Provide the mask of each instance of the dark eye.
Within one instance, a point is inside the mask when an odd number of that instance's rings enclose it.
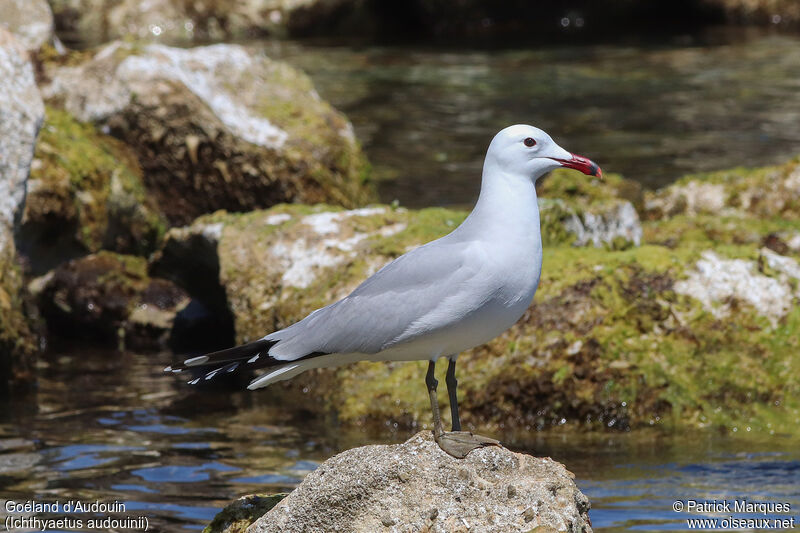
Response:
[[[530,137],[526,138],[525,138],[523,142],[524,142],[525,146],[530,147],[532,147],[536,145],[536,140]]]

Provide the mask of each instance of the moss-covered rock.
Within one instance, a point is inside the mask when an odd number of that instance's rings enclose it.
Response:
[[[28,256],[35,271],[43,271],[52,268],[62,260],[105,249],[121,253],[147,255],[155,249],[166,227],[166,222],[146,194],[138,164],[132,152],[116,139],[99,133],[92,124],[80,123],[64,111],[48,107],[45,122],[41,131],[33,161],[20,239],[21,252]]]
[[[244,211],[285,202],[328,202],[352,208],[373,198],[367,182],[368,166],[346,118],[318,97],[309,78],[287,65],[236,45],[217,45],[186,50],[158,45],[135,45],[116,42],[102,48],[89,61],[77,66],[60,66],[47,69],[51,81],[45,91],[53,103],[64,107],[80,120],[97,122],[132,147],[144,172],[146,186],[172,224],[188,223],[198,215],[220,209]]]
[[[12,389],[25,389],[35,382],[35,359],[38,351],[37,340],[24,300],[23,282],[21,272],[16,260],[13,244],[3,245],[3,241],[9,236],[0,234],[0,397]],[[0,233],[5,232],[0,227]]]
[[[645,223],[640,246],[577,247],[559,217],[548,217],[543,209],[543,231],[546,237],[542,277],[534,303],[519,322],[501,337],[458,357],[463,419],[470,426],[543,427],[572,423],[621,428],[655,425],[706,426],[795,433],[800,412],[799,305],[800,259],[800,238],[790,238],[792,225],[785,217],[761,218],[740,213],[685,215]],[[240,215],[222,212],[202,217],[190,227],[172,230],[153,268],[169,265],[176,280],[193,267],[183,258],[187,242],[204,242],[204,250],[216,258],[209,276],[231,316],[239,342],[251,341],[343,296],[383,264],[413,247],[450,232],[467,214],[443,209],[403,210],[383,206],[351,211],[294,205]],[[430,415],[424,384],[425,363],[361,363],[337,369],[312,371],[275,387],[302,388],[318,407],[346,424],[389,423],[412,426],[428,423]],[[549,201],[568,210],[589,209],[620,201],[616,192],[593,187],[571,194],[572,185],[554,181],[569,176],[556,174],[542,189],[562,196]]]
[[[731,217],[750,217],[769,220],[780,218],[796,220],[800,217],[800,159],[795,159],[782,165],[754,169],[738,168],[708,173],[688,175],[666,188],[646,194],[645,204],[646,219],[662,219],[684,214],[692,216],[699,215],[721,215]]]
[[[170,229],[160,250],[153,259],[152,272],[181,284],[219,314],[232,317],[238,340],[251,340],[262,336],[264,331],[287,326],[312,310],[344,296],[358,284],[386,263],[418,245],[448,233],[463,221],[467,212],[436,208],[414,211],[386,206],[376,206],[346,211],[328,206],[281,205],[268,210],[239,214],[220,212],[201,217],[188,227]],[[595,244],[599,246],[625,248],[638,242],[641,232],[638,218],[630,203],[622,200],[601,198],[589,205],[571,200],[541,201],[543,235],[548,244],[577,245]],[[613,210],[625,205],[629,219],[613,217]],[[604,217],[614,222],[604,229],[597,224]],[[618,220],[631,222],[628,227]]]
[[[539,428],[578,422],[621,428],[651,425],[709,426],[795,433],[798,411],[798,331],[800,316],[796,305],[783,308],[779,319],[762,306],[771,296],[749,294],[744,288],[770,287],[789,302],[796,301],[796,278],[783,281],[780,274],[759,271],[759,253],[745,246],[729,252],[748,259],[719,259],[717,264],[707,264],[691,250],[647,245],[624,251],[554,248],[545,251],[543,278],[536,299],[527,313],[507,334],[459,357],[462,406],[468,424],[480,427],[492,422],[507,428]],[[338,370],[333,402],[340,418],[352,422],[387,420],[411,426],[429,421],[423,382],[424,364],[362,364]],[[743,261],[733,273],[745,278],[731,278],[729,261]],[[720,288],[705,290],[710,278],[717,278]],[[727,307],[724,315],[715,312],[720,305]]]
[[[288,493],[250,495],[242,497],[229,504],[220,511],[202,533],[245,533],[249,526],[277,505]]]
[[[603,181],[587,179],[584,175],[565,169],[560,169],[551,173],[537,184],[538,193],[541,197],[539,202],[543,241],[545,245],[571,244],[575,246],[585,246],[590,244],[596,247],[624,248],[641,243],[642,229],[638,213],[643,203],[641,186],[616,174],[608,174]]]
[[[65,263],[44,276],[31,282],[31,292],[36,296],[41,314],[46,321],[49,331],[63,337],[85,339],[141,349],[163,348],[167,345],[176,315],[188,305],[189,299],[184,291],[168,281],[147,276],[147,261],[140,257],[119,255],[104,251]]]
[[[4,29],[0,28],[0,125],[0,395],[8,390],[9,386],[31,384],[33,380],[34,359],[36,354],[36,344],[23,303],[22,283],[14,240],[24,204],[34,145],[44,116],[44,107],[34,79],[34,72],[25,47]]]

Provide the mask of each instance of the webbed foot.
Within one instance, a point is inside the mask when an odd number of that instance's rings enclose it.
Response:
[[[443,451],[456,458],[462,459],[466,457],[472,450],[488,446],[501,446],[500,442],[494,439],[464,431],[453,431],[451,432],[445,432],[435,439]]]

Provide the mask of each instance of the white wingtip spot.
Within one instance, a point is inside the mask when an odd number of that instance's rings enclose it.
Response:
[[[201,356],[195,357],[185,360],[184,363],[187,366],[194,366],[203,364],[209,360],[209,357],[205,355]]]
[[[196,379],[191,380],[187,382],[188,384],[193,385],[197,385],[200,380],[200,378],[196,378]]]
[[[166,366],[168,367],[165,367],[163,371],[166,372],[172,372],[173,370],[171,366]]]

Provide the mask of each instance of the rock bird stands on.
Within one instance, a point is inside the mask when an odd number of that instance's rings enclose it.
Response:
[[[205,374],[189,382],[194,384],[220,374],[243,370],[267,369],[247,386],[254,390],[314,368],[333,367],[358,361],[429,361],[426,381],[433,414],[435,439],[444,451],[461,458],[473,449],[498,442],[461,430],[456,391],[455,365],[458,353],[488,342],[514,324],[530,305],[541,276],[542,246],[535,181],[544,174],[559,167],[573,168],[591,176],[602,177],[601,170],[594,162],[561,149],[544,131],[528,125],[514,125],[500,131],[491,142],[484,163],[480,196],[472,213],[450,234],[412,250],[383,267],[342,300],[315,311],[297,323],[248,344],[189,359],[165,370],[173,372],[200,368]],[[436,393],[435,364],[440,357],[448,358],[446,380],[452,416],[452,432],[443,432]]]

